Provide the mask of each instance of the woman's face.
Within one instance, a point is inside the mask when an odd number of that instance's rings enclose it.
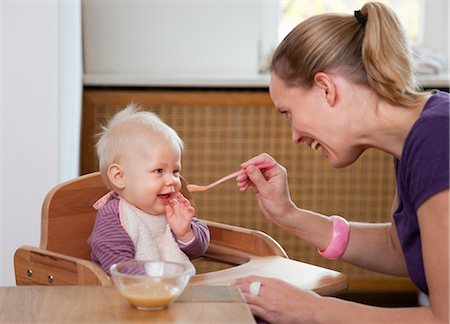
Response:
[[[365,149],[356,146],[352,146],[352,116],[348,113],[352,110],[347,107],[343,98],[339,98],[332,105],[327,98],[326,88],[315,84],[308,89],[297,86],[289,86],[274,73],[272,75],[269,89],[271,97],[277,109],[280,113],[285,114],[291,123],[292,135],[292,139],[295,144],[300,144],[304,143],[327,158],[333,167],[338,168],[344,167],[353,164]]]

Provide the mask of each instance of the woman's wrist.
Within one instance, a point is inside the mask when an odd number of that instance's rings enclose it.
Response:
[[[328,246],[323,250],[318,249],[318,253],[323,257],[327,259],[333,260],[338,259],[343,255],[348,245],[349,238],[350,232],[350,227],[348,222],[342,217],[334,215],[330,217],[332,222],[332,237],[330,242]]]
[[[296,227],[298,226],[298,216],[299,208],[291,201],[281,210],[283,211],[279,213],[279,216],[272,218],[275,221],[276,225],[280,226],[282,228],[287,230],[291,230]]]

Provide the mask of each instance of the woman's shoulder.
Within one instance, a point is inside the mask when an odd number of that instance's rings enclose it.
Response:
[[[450,94],[443,91],[435,90],[430,97],[426,103],[424,107],[421,115],[418,121],[429,118],[438,117],[442,118],[444,117],[449,118],[450,104]]]
[[[423,201],[432,195],[444,189],[448,188],[449,182],[449,93],[435,93],[428,101],[421,115],[412,128],[405,142],[402,153],[398,169],[398,176],[408,184],[409,192],[417,209]]]
[[[407,142],[413,143],[420,139],[425,140],[433,138],[447,139],[447,143],[448,141],[450,106],[450,94],[442,91],[434,91],[426,103],[420,116],[413,126],[407,139]]]
[[[449,113],[450,109],[449,104],[450,95],[446,92],[436,91],[427,101],[420,116],[411,129],[405,141],[400,162],[401,165],[409,165],[408,170],[412,170],[411,166],[423,163],[422,167],[433,165],[448,169],[449,151]]]

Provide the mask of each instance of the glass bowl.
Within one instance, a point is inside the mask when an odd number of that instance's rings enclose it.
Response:
[[[156,310],[165,308],[175,301],[184,290],[194,272],[190,265],[181,263],[162,261],[147,261],[132,260],[124,262],[118,263],[111,266],[110,270],[113,282],[120,292],[123,297],[134,307],[141,310]]]

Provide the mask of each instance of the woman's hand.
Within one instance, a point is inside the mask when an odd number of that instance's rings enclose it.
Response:
[[[289,192],[286,169],[277,163],[270,155],[264,153],[249,160],[241,165],[244,171],[237,178],[237,185],[240,191],[245,192],[252,186],[255,192],[258,204],[265,217],[269,220],[281,226],[288,220],[285,217],[293,210],[297,208],[292,201]],[[253,165],[266,162],[276,162],[274,167],[262,170],[258,169]]]
[[[271,323],[314,323],[320,309],[320,303],[321,297],[312,291],[306,290],[301,290],[287,283],[277,279],[268,278],[256,276],[250,276],[233,281],[233,285],[237,286],[241,291],[253,314]],[[257,296],[252,295],[249,291],[249,285],[255,281],[261,282],[261,287]]]
[[[194,237],[194,233],[192,229],[191,224],[192,220],[195,215],[195,209],[191,205],[188,199],[184,197],[181,193],[177,193],[175,196],[170,199],[169,203],[165,207],[167,221],[170,227],[177,238],[183,242],[187,242]]]

